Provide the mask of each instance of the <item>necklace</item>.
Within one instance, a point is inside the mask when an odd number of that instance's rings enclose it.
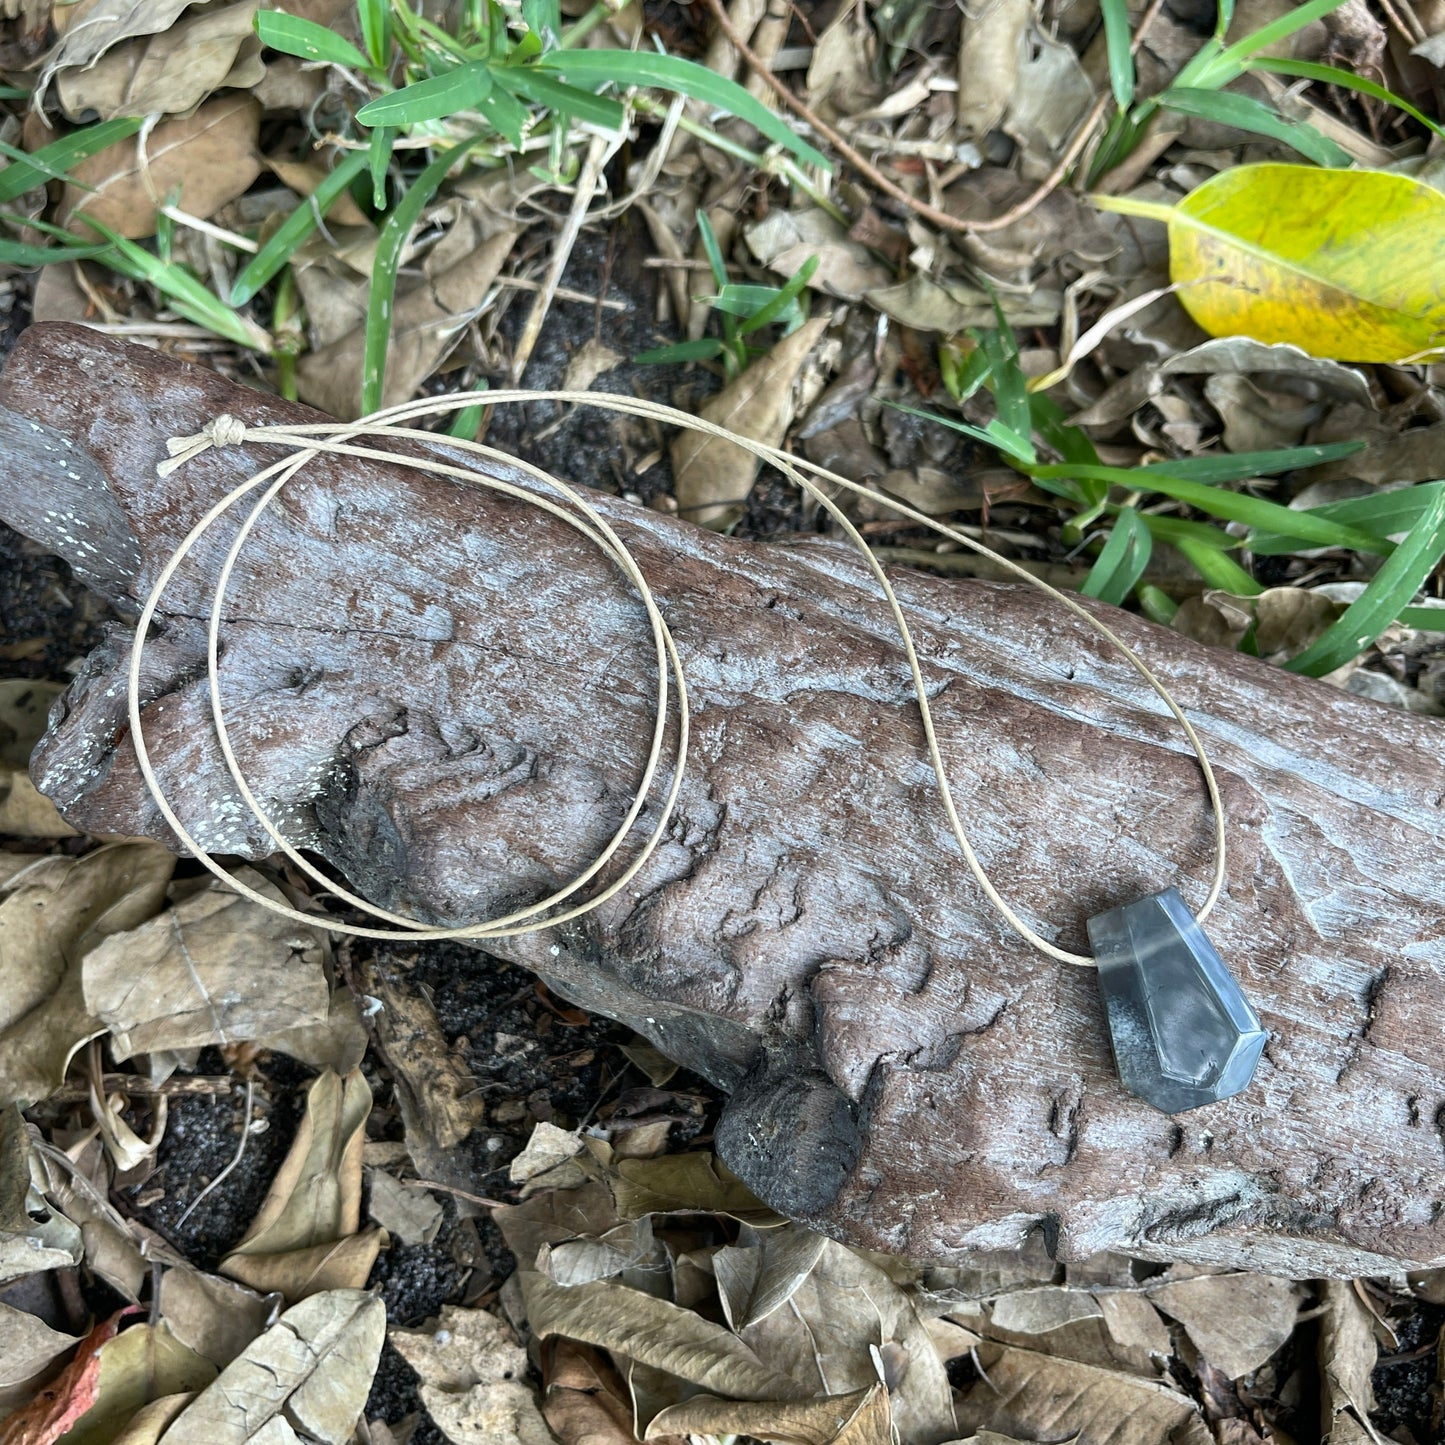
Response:
[[[243,497],[265,486],[229,549],[215,587],[208,629],[208,673],[212,718],[226,766],[242,798],[278,849],[309,877],[346,902],[394,928],[326,922],[331,931],[365,937],[484,939],[537,931],[585,914],[625,888],[662,842],[680,792],[687,761],[689,715],[686,680],[671,632],[639,566],[616,532],[579,492],[528,463],[491,447],[409,427],[405,423],[478,404],[473,393],[405,403],[352,423],[250,426],[230,415],[218,417],[196,436],[172,439],[162,477],[208,450],[251,443],[282,446],[291,454],[234,487],[197,522],[163,566],[138,620],[128,676],[131,735],[143,777],[158,808],[184,845],[225,884],[272,911],[314,926],[319,916],[280,904],[227,873],[188,831],[165,797],[146,747],[140,717],[140,680],[147,635],[168,583],[202,536]],[[339,886],[290,846],[248,786],[230,742],[219,685],[220,629],[230,577],[245,542],[270,501],[311,461],[323,454],[398,466],[505,494],[547,512],[578,531],[613,560],[644,603],[656,650],[658,694],[651,748],[631,807],[607,845],[581,873],[542,901],[494,919],[442,930],[379,907]],[[1106,623],[1079,602],[961,531],[813,463],[661,404],[600,393],[516,390],[487,392],[486,406],[541,400],[603,408],[731,441],[777,468],[826,510],[866,563],[889,607],[912,675],[926,744],[949,825],[978,887],[1011,929],[1034,949],[1064,964],[1096,968],[1119,1077],[1128,1091],[1170,1114],[1232,1097],[1250,1085],[1267,1037],[1259,1018],[1200,926],[1224,891],[1227,834],[1222,796],[1201,739],[1162,681]],[[1196,916],[1173,886],[1086,920],[1093,956],[1063,951],[1022,919],[996,889],[972,847],[954,803],[913,638],[892,585],[862,534],[820,484],[865,496],[991,560],[1064,606],[1114,645],[1179,722],[1197,759],[1213,813],[1216,860],[1211,887]],[[653,827],[638,853],[614,881],[584,903],[567,902],[614,858],[644,806],[665,752],[670,691],[675,693],[678,719],[673,775]],[[531,476],[541,493],[440,458],[436,448],[496,463]],[[431,455],[379,449],[365,442],[376,437],[402,439],[433,449]]]

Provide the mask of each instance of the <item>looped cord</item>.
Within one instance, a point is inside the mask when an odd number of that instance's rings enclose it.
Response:
[[[256,442],[288,448],[294,453],[237,485],[199,520],[164,565],[138,619],[129,672],[129,710],[132,738],[147,789],[177,836],[214,875],[245,896],[297,922],[316,925],[318,916],[280,904],[226,872],[187,830],[164,796],[144,739],[140,711],[140,675],[148,631],[170,580],[205,532],[242,497],[265,487],[233,541],[217,581],[208,625],[208,673],[212,718],[228,771],[246,804],[280,851],[330,893],[395,929],[325,922],[330,930],[359,937],[427,939],[501,937],[545,929],[583,915],[615,896],[638,874],[666,834],[685,774],[690,722],[686,678],[671,634],[637,561],[603,516],[576,490],[527,462],[491,447],[403,425],[409,420],[477,405],[476,393],[406,402],[355,422],[251,427],[227,413],[214,418],[198,435],[169,440],[170,459],[156,468],[163,477],[209,450]],[[543,510],[579,532],[612,559],[637,592],[648,615],[657,658],[657,701],[651,747],[632,805],[604,849],[574,880],[540,902],[492,920],[438,929],[360,898],[321,872],[287,843],[248,785],[230,742],[219,682],[220,631],[231,574],[248,537],[270,502],[307,464],[323,453],[402,467],[501,493]],[[949,826],[977,884],[1010,927],[1031,946],[1062,963],[1093,967],[1093,957],[1062,950],[1022,919],[994,886],[962,826],[940,748],[916,646],[894,589],[867,541],[833,498],[840,490],[856,493],[986,558],[1059,603],[1115,646],[1179,723],[1198,761],[1214,817],[1215,866],[1209,892],[1196,917],[1202,923],[1222,895],[1226,872],[1226,828],[1222,796],[1201,738],[1163,682],[1107,624],[1076,600],[969,535],[884,494],[868,489],[826,468],[659,403],[589,392],[508,390],[487,392],[485,405],[541,401],[591,406],[687,429],[731,442],[776,467],[830,515],[861,556],[883,594],[900,637],[914,687],[926,744]],[[641,849],[616,880],[590,899],[553,912],[613,859],[643,809],[661,763],[669,718],[669,673],[678,704],[674,768],[656,821]],[[355,443],[365,437],[397,438],[482,458],[530,476],[542,494],[465,466]]]

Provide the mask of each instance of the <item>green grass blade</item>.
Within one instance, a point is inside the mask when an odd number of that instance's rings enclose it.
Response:
[[[557,50],[542,56],[535,64],[536,69],[547,69],[573,81],[659,88],[686,95],[746,121],[767,138],[784,147],[800,159],[831,172],[832,166],[827,157],[799,136],[787,123],[738,85],[699,64],[673,56],[655,53],[597,49],[578,51]]]
[[[780,319],[790,306],[798,313],[797,300],[817,270],[819,263],[818,256],[808,257],[794,274],[739,330],[740,335],[747,335]]]
[[[1438,136],[1445,137],[1445,128],[1387,88],[1365,77],[1334,67],[1316,62],[1269,58],[1258,58],[1249,61],[1248,68],[1347,88],[1394,106],[1434,132]]]
[[[1080,589],[1086,595],[1121,606],[1145,572],[1152,553],[1152,538],[1148,527],[1137,511],[1126,507],[1120,513],[1109,538]]]
[[[1445,482],[1431,482],[1301,510],[1297,513],[1323,518],[1386,538],[1411,531],[1437,494],[1445,489]],[[1262,530],[1249,533],[1248,545],[1257,555],[1282,555],[1305,549],[1313,545],[1297,536]]]
[[[1287,119],[1270,106],[1254,97],[1209,89],[1171,89],[1160,96],[1160,105],[1178,113],[1230,126],[1281,141],[1323,167],[1346,168],[1353,164],[1353,158],[1341,147],[1305,122]]]
[[[1032,458],[1033,450],[1027,439],[1020,437],[997,419],[990,422],[987,429],[935,413],[890,402],[885,402],[895,410],[939,424],[982,443],[1003,451],[1017,461],[1026,462]],[[1079,493],[1076,487],[1045,487],[1073,500],[1079,500]],[[1068,469],[1063,468],[1061,480],[1071,480]]]
[[[478,108],[495,130],[516,150],[520,151],[525,146],[526,132],[532,121],[532,113],[520,100],[503,88],[494,84],[481,99]]]
[[[108,244],[87,245],[83,244],[64,244],[53,246],[30,245],[0,239],[0,264],[5,264],[28,270],[44,266],[56,262],[98,258],[110,249]]]
[[[1254,596],[1265,590],[1245,569],[1224,551],[1214,546],[1204,544],[1191,535],[1174,537],[1172,543],[1210,586],[1237,596]]]
[[[699,209],[695,216],[699,229],[699,235],[717,287],[721,291],[729,285],[726,266],[717,237],[705,211]]]
[[[412,182],[408,190],[386,218],[379,235],[373,261],[364,336],[362,387],[362,413],[369,413],[381,408],[397,271],[402,249],[424,210],[451,169],[474,146],[487,137],[478,134],[436,155]]]
[[[1135,67],[1132,53],[1127,0],[1099,0],[1104,25],[1111,86],[1116,103],[1121,111],[1127,110],[1133,101],[1135,86]]]
[[[164,261],[142,247],[82,213],[78,219],[107,239],[110,245],[105,261],[112,269],[153,286],[165,296],[176,312],[247,349],[270,354],[270,340],[262,330],[227,306],[194,276],[177,264]]]
[[[458,410],[447,430],[450,436],[471,441],[476,440],[483,419],[485,407],[481,402]],[[489,388],[489,383],[483,378],[474,389],[479,393],[485,393]]]
[[[1339,8],[1346,0],[1309,0],[1306,4],[1295,5],[1276,20],[1251,33],[1220,52],[1208,67],[1207,78],[1198,82],[1206,88],[1214,88],[1228,83],[1238,76],[1249,59],[1262,50],[1273,47],[1299,30]]]
[[[372,65],[380,71],[387,67],[392,47],[391,26],[391,10],[386,0],[356,0],[360,32]]]
[[[396,135],[396,128],[387,126],[379,126],[372,130],[368,143],[367,161],[371,182],[373,208],[379,212],[384,211],[387,203],[386,181]]]
[[[232,306],[241,306],[253,298],[261,288],[275,276],[317,226],[319,219],[369,164],[368,152],[355,151],[349,153],[317,187],[310,197],[302,201],[244,268],[233,284],[229,298]]]
[[[1197,545],[1219,551],[1232,551],[1244,545],[1242,539],[1232,536],[1215,525],[1173,516],[1145,513],[1145,518],[1155,539],[1175,546],[1183,538]],[[1118,513],[1127,509],[1122,506],[1112,506],[1108,509]]]
[[[665,364],[676,364],[716,358],[722,352],[723,342],[717,337],[706,337],[696,340],[689,340],[647,350],[634,356],[633,363],[642,365]]]
[[[485,62],[469,62],[443,74],[422,80],[371,101],[357,112],[356,120],[365,125],[403,126],[448,118],[458,112],[476,109],[493,85],[492,73]]]
[[[1137,590],[1137,595],[1141,610],[1145,616],[1154,622],[1164,626],[1171,625],[1178,611],[1178,604],[1159,588],[1149,584],[1140,584]]]
[[[1324,676],[1353,659],[1397,618],[1445,554],[1445,492],[1438,492],[1407,537],[1387,559],[1362,593],[1316,642],[1285,664],[1289,670],[1315,677]]]
[[[369,62],[354,45],[326,27],[301,17],[274,10],[260,10],[255,14],[254,29],[264,44],[273,49],[310,61],[322,61],[360,70],[368,69]]]
[[[1322,444],[1264,451],[1189,458],[1149,464],[1138,469],[1141,474],[1160,473],[1213,484],[1248,480],[1318,465],[1324,462],[1342,459],[1360,451],[1364,445],[1360,440],[1342,443]]]
[[[1025,470],[1037,480],[1059,478],[1099,480],[1136,490],[1148,490],[1172,497],[1216,517],[1272,531],[1286,532],[1305,538],[1314,546],[1343,547],[1384,556],[1393,550],[1389,541],[1331,520],[1310,516],[1282,505],[1188,479],[1152,471],[1102,466],[1083,466],[1071,463],[1027,466]]]
[[[0,172],[0,205],[14,200],[57,176],[65,175],[77,163],[136,133],[143,123],[142,118],[120,118],[102,122],[43,146],[23,160],[14,161]]]
[[[624,109],[617,101],[596,95],[580,87],[568,85],[531,67],[511,66],[495,66],[492,71],[495,84],[513,94],[522,96],[553,111],[574,117],[578,120],[609,131],[619,131],[624,123]]]
[[[1415,629],[1436,631],[1445,629],[1445,608],[1407,607],[1402,609],[1397,620],[1403,625]]]

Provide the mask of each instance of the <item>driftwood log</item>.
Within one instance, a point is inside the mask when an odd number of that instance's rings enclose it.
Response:
[[[1263,1016],[1271,1038],[1254,1085],[1241,1097],[1171,1119],[1127,1094],[1115,1078],[1094,978],[1022,946],[980,897],[945,826],[897,639],[859,560],[834,542],[768,547],[733,541],[599,494],[598,504],[639,556],[678,638],[697,711],[691,770],[668,841],[626,895],[574,925],[494,945],[582,1005],[620,1019],[733,1094],[717,1135],[723,1157],[765,1200],[851,1242],[946,1263],[1038,1230],[1064,1258],[1104,1249],[1299,1275],[1372,1273],[1445,1262],[1445,728],[1109,612],[1194,717],[1219,768],[1229,816],[1229,888],[1208,927]],[[639,605],[614,570],[569,529],[515,502],[396,470],[318,462],[282,497],[242,559],[227,616],[221,674],[238,750],[259,797],[373,900],[448,924],[491,915],[549,892],[596,852],[626,808],[651,728],[652,660]],[[1211,868],[1210,822],[1196,766],[1178,729],[1107,644],[1032,589],[902,573],[896,584],[915,625],[961,808],[994,878],[1067,948],[1082,949],[1087,915],[1174,882],[1197,905]],[[132,618],[161,561],[218,494],[276,456],[265,448],[214,450],[158,482],[165,441],[228,411],[256,424],[314,416],[209,373],[74,327],[46,324],[24,334],[0,383],[5,453],[0,512]],[[209,723],[201,620],[228,530],[176,579],[146,678],[145,728],[165,786],[206,847],[251,858],[269,850],[223,773]],[[120,627],[76,678],[32,764],[36,781],[77,828],[169,836],[139,778],[123,712],[128,639]]]

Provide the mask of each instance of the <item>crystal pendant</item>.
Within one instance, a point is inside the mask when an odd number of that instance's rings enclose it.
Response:
[[[1267,1037],[1260,1020],[1176,889],[1171,888],[1091,918],[1087,924],[1111,1034],[1114,1054],[1122,1082],[1132,1092],[1166,1113],[1176,1113],[1236,1095],[1250,1085]]]

